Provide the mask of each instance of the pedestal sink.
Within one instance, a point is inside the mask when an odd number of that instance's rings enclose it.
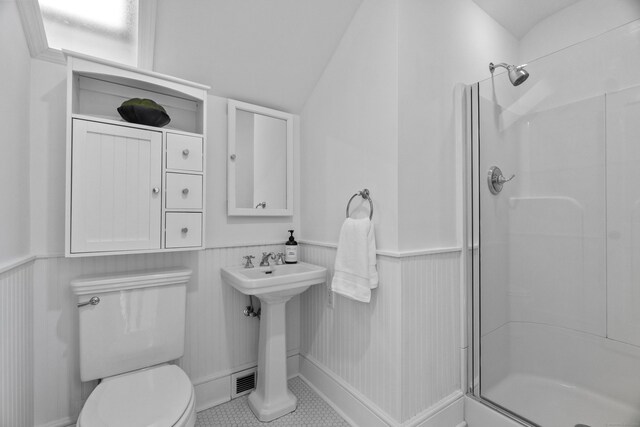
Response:
[[[285,312],[286,302],[294,296],[303,292],[312,285],[326,282],[326,268],[306,263],[298,263],[256,268],[245,268],[241,266],[225,267],[220,270],[224,281],[244,294],[258,297],[261,302],[261,309],[257,387],[249,396],[249,406],[259,420],[265,422],[271,421],[295,410],[297,405],[297,398],[288,390],[286,369]]]

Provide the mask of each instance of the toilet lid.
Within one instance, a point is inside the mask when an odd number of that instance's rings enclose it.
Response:
[[[184,413],[192,397],[193,388],[189,379],[181,369],[174,365],[164,365],[157,367],[131,373],[103,380],[90,395],[85,404],[79,418],[79,425],[95,427],[164,427],[173,426]]]

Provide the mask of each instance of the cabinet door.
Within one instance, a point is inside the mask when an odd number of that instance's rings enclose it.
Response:
[[[162,177],[161,173],[162,133],[121,126],[73,119],[71,197],[71,253],[160,249],[161,235]]]

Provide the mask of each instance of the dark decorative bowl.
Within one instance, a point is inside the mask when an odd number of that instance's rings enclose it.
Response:
[[[124,102],[117,110],[121,117],[128,122],[150,126],[158,127],[162,127],[166,125],[170,122],[170,118],[163,107],[151,100],[135,98]]]

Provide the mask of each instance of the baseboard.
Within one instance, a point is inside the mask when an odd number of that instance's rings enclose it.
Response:
[[[322,397],[349,423],[354,426],[381,427],[457,427],[464,422],[464,403],[462,391],[457,391],[426,410],[403,423],[399,422],[347,383],[309,356],[300,355],[300,376],[306,382]]]
[[[210,377],[202,381],[194,380],[194,386],[196,397],[196,411],[199,412],[221,404],[231,400],[231,373],[226,372],[219,376]],[[287,376],[290,378],[298,375],[300,365],[298,353],[287,357]],[[255,366],[243,366],[242,370],[254,367]]]
[[[391,417],[339,378],[308,356],[300,355],[300,376],[352,426],[383,427],[387,427],[395,422]]]
[[[402,427],[462,427],[466,425],[464,419],[464,394],[460,391],[456,391],[427,410],[404,423]]]
[[[38,427],[75,427],[76,423],[76,420],[70,417],[66,417],[58,420],[52,421],[49,422],[45,424],[40,424],[36,426]]]
[[[515,421],[472,398],[468,396],[465,396],[464,401],[464,409],[465,419],[469,427],[523,427],[524,424]]]

